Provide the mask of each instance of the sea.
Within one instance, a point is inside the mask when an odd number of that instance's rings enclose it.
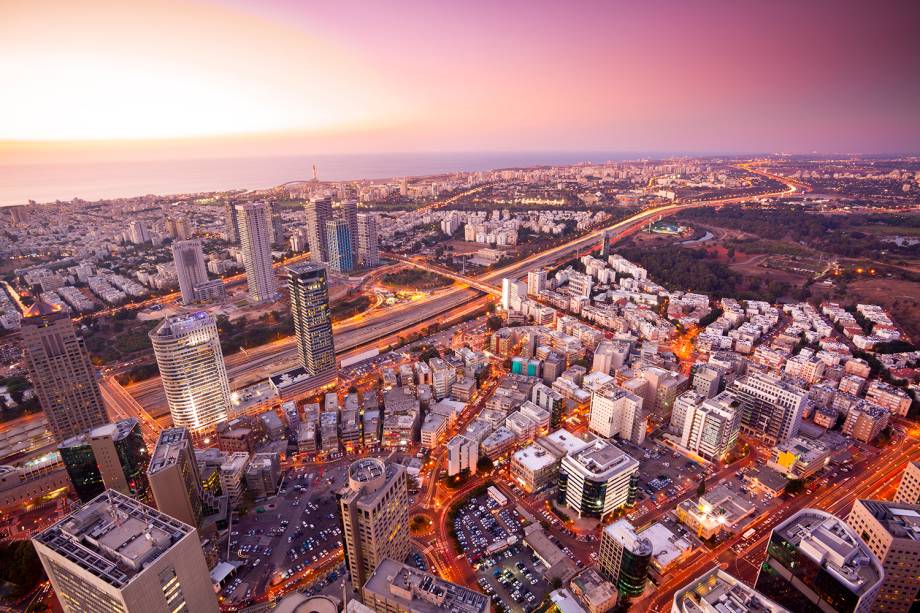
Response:
[[[150,195],[165,195],[237,189],[264,189],[299,180],[309,180],[312,176],[312,166],[316,165],[318,179],[322,181],[360,180],[433,175],[461,171],[476,171],[542,165],[561,165],[585,162],[598,163],[621,160],[660,159],[672,154],[581,152],[437,153],[401,153],[186,159],[141,161],[81,162],[77,160],[60,163],[0,163],[0,206],[26,204],[30,199],[40,203],[74,199],[95,200]]]

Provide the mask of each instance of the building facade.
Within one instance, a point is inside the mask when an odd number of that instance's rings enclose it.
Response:
[[[272,301],[277,297],[277,288],[272,264],[271,243],[271,227],[267,210],[268,205],[264,203],[237,205],[237,216],[239,224],[240,242],[250,299],[256,303]]]

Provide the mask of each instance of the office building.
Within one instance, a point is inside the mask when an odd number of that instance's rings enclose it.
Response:
[[[357,215],[358,229],[357,239],[358,247],[358,262],[362,268],[369,268],[377,266],[380,264],[378,249],[377,222],[373,214],[369,213],[362,213]]]
[[[375,458],[365,458],[355,462],[349,467],[347,484],[337,495],[342,521],[345,558],[353,587],[358,591],[364,586],[378,565],[386,559],[405,560],[410,551],[408,512],[409,504],[406,471],[401,465],[387,463]]]
[[[234,452],[227,455],[224,461],[220,466],[219,471],[219,480],[222,494],[229,497],[230,504],[235,507],[241,502],[242,498],[245,473],[250,457],[249,453],[243,452]]]
[[[638,444],[644,443],[647,426],[647,419],[644,414],[642,398],[610,383],[603,386],[592,394],[589,421],[589,430],[605,438],[617,437]]]
[[[58,306],[53,306],[39,299],[23,313],[20,332],[25,356],[25,364],[35,392],[54,438],[60,442],[108,422],[95,372],[82,340],[77,334],[69,315]]]
[[[687,407],[684,425],[682,429],[680,446],[690,452],[696,454],[708,461],[717,462],[722,460],[734,446],[737,440],[740,428],[740,414],[738,403],[729,393],[723,393],[698,405]]]
[[[217,613],[219,608],[196,528],[110,489],[34,537],[32,542],[65,613],[85,613],[91,611],[162,613]]]
[[[908,462],[908,463],[902,475],[900,483],[894,498],[895,502],[910,504],[920,504],[920,462]]]
[[[326,242],[328,253],[328,261],[330,269],[340,273],[351,272],[355,266],[352,244],[353,238],[348,223],[342,219],[326,221]]]
[[[878,559],[884,571],[884,579],[873,606],[873,611],[888,612],[917,611],[920,591],[920,568],[917,563],[920,558],[920,505],[870,500],[856,500],[846,521]]]
[[[454,476],[459,474],[464,471],[468,471],[472,474],[476,474],[478,460],[479,458],[479,441],[470,439],[461,434],[457,434],[447,443],[448,457],[448,476]]]
[[[590,446],[574,454],[566,455],[562,461],[558,489],[558,501],[565,504],[579,515],[604,518],[615,510],[634,502],[637,490],[639,462],[615,446],[599,438]]]
[[[363,603],[370,610],[377,613],[488,613],[491,609],[491,599],[483,594],[445,580],[435,575],[401,563],[393,559],[384,559],[373,571],[361,591]]]
[[[844,613],[869,612],[884,581],[884,570],[876,557],[862,541],[855,531],[842,520],[824,511],[805,508],[776,526],[772,531],[767,548],[767,557],[758,574],[755,589],[793,613],[807,613],[822,611]]]
[[[342,220],[346,223],[351,251],[350,259],[352,263],[352,268],[357,267],[360,260],[359,247],[359,225],[357,209],[357,201],[353,199],[345,199],[340,202],[341,216]]]
[[[332,200],[328,197],[316,197],[305,203],[307,239],[311,261],[318,263],[328,262],[327,235],[327,222],[333,219],[332,210]]]
[[[141,245],[150,242],[151,238],[148,229],[144,223],[140,221],[134,221],[129,224],[128,233],[128,237],[130,242],[136,245]]]
[[[193,526],[197,526],[203,514],[204,504],[204,491],[190,434],[185,428],[172,428],[161,431],[147,470],[149,485],[156,507],[162,512]]]
[[[788,613],[786,609],[761,594],[738,579],[716,566],[675,592],[671,613]]]
[[[336,361],[325,267],[321,264],[304,263],[288,266],[288,283],[291,300],[291,307],[300,360],[306,376],[316,379],[316,385],[331,382],[336,376]]]
[[[772,445],[788,440],[797,434],[801,423],[801,418],[807,399],[806,391],[764,373],[754,373],[734,382],[730,388],[730,392],[740,403],[742,433],[752,436]]]
[[[203,432],[214,428],[217,423],[226,420],[230,404],[230,389],[215,321],[211,316],[202,311],[166,318],[149,333],[174,427],[187,428],[196,432]]]
[[[620,519],[605,527],[602,533],[598,554],[598,569],[603,576],[613,583],[619,593],[627,597],[636,597],[644,591],[647,582],[653,551],[652,542],[636,533],[635,528],[625,519]]]
[[[239,224],[240,244],[250,298],[255,303],[273,301],[277,296],[277,289],[272,264],[270,223],[266,211],[267,205],[263,202],[236,206]]]
[[[605,340],[598,343],[595,350],[592,365],[591,372],[599,372],[609,375],[624,367],[629,351],[629,344],[621,341],[613,341]]]
[[[187,305],[196,301],[195,287],[208,282],[206,266],[200,240],[186,240],[173,243],[171,249],[178,279],[182,302]]]
[[[87,502],[107,489],[112,489],[142,501],[148,501],[148,487],[147,472],[149,455],[142,436],[139,423],[134,417],[109,424],[105,424],[76,437],[72,437],[59,445],[58,449],[75,491],[82,502]]]
[[[245,475],[246,485],[254,499],[272,496],[277,492],[281,475],[280,458],[279,453],[255,453],[247,466]]]

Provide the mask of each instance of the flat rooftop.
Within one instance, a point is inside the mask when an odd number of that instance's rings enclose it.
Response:
[[[152,474],[167,467],[174,465],[178,460],[179,455],[183,449],[190,445],[190,441],[188,431],[183,428],[172,428],[161,431],[157,443],[150,460],[147,473]]]
[[[108,490],[33,538],[38,542],[116,588],[122,588],[146,567],[194,529],[183,523],[114,490]]]
[[[805,509],[800,511],[774,529],[774,539],[778,536],[797,548],[802,553],[829,570],[837,579],[854,593],[861,595],[878,583],[882,577],[882,570],[877,560],[855,533],[844,521],[825,512],[813,509]]]
[[[363,587],[364,592],[370,592],[380,598],[399,601],[403,608],[419,613],[447,612],[454,613],[485,613],[490,610],[491,600],[485,595],[446,581],[436,576],[386,558],[378,566]]]
[[[620,471],[632,468],[638,468],[639,463],[631,456],[614,445],[598,439],[590,446],[575,454],[569,458],[582,467],[586,473],[597,479],[605,479]]]
[[[682,613],[786,613],[785,609],[762,595],[733,576],[715,567],[679,590],[675,593],[673,610]]]
[[[920,540],[920,505],[915,505],[903,503],[871,500],[859,500],[859,504],[866,508],[873,517],[896,539],[915,540]]]
[[[518,451],[513,454],[513,460],[524,466],[530,471],[535,472],[555,464],[558,460],[554,455],[538,444],[534,443],[527,447]]]

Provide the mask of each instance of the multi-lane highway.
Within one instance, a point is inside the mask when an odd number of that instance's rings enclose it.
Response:
[[[782,183],[784,189],[740,196],[675,203],[643,210],[612,224],[499,269],[488,272],[474,279],[451,273],[457,284],[426,299],[374,311],[364,317],[349,321],[335,327],[335,344],[339,354],[370,345],[385,346],[396,340],[397,336],[460,307],[470,310],[484,307],[486,300],[479,291],[491,289],[490,294],[495,295],[503,278],[520,278],[529,271],[545,267],[593,248],[605,233],[613,232],[611,241],[616,242],[651,221],[672,215],[689,208],[714,207],[747,202],[753,199],[784,196],[805,189],[801,183],[758,170],[753,163],[738,167]],[[236,388],[295,365],[296,351],[293,336],[285,339],[227,357],[228,374],[233,380]],[[158,377],[128,387],[130,394],[153,415],[161,416],[167,406]],[[442,272],[440,268],[412,261],[412,265]]]

